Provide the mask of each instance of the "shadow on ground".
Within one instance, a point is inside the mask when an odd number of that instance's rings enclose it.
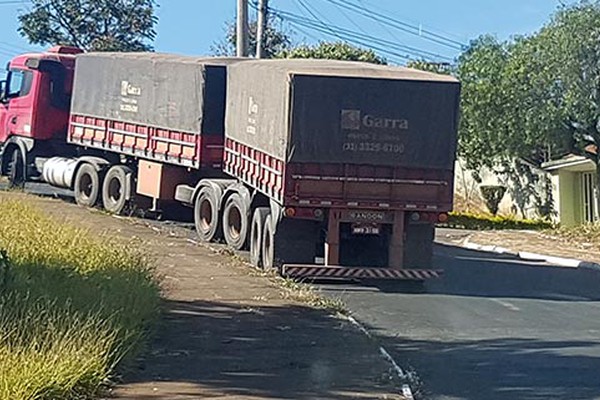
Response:
[[[397,398],[384,396],[395,391],[390,388],[398,382],[393,382],[388,367],[381,359],[373,343],[345,321],[330,317],[324,312],[305,307],[295,306],[278,307],[266,306],[255,308],[234,304],[202,301],[188,302],[167,301],[165,305],[166,317],[146,358],[139,361],[139,367],[124,375],[126,385],[118,390],[117,397],[142,399],[167,398],[182,398],[201,387],[203,395],[222,395],[228,398],[253,398],[304,399]],[[152,387],[157,387],[159,393],[153,392]]]
[[[442,278],[427,281],[423,283],[413,282],[387,282],[335,285],[330,282],[324,282],[328,292],[336,294],[371,291],[417,295],[443,295],[494,298],[519,298],[576,302],[577,301],[600,301],[600,271],[580,268],[559,267],[545,264],[541,262],[527,262],[512,256],[469,250],[449,245],[436,244],[436,249],[433,268],[443,270]]]
[[[437,244],[435,261],[436,265],[444,269],[444,278],[439,281],[433,281],[427,284],[427,292],[431,294],[443,294],[469,296],[489,297],[530,298],[548,300],[577,301],[600,301],[600,271],[577,268],[559,267],[533,262],[528,262],[509,256],[498,255]]]

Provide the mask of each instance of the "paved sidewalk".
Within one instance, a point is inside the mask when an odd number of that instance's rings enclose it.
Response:
[[[456,245],[463,246],[467,243],[475,244],[485,246],[497,246],[506,249],[513,253],[532,253],[564,258],[569,259],[575,259],[595,263],[600,263],[600,244],[584,243],[578,243],[556,236],[549,235],[542,232],[535,231],[513,230],[489,231],[465,231],[450,229],[439,229],[436,238],[439,242]]]
[[[124,399],[401,399],[401,386],[387,361],[382,358],[377,345],[349,322],[293,300],[287,291],[266,278],[251,273],[239,261],[190,242],[188,230],[176,227],[152,228],[142,221],[115,218],[58,200],[27,196],[39,207],[52,216],[89,229],[96,233],[137,240],[154,258],[165,283],[164,318],[149,349],[112,393],[113,398]],[[0,199],[25,197],[17,193],[0,193]]]

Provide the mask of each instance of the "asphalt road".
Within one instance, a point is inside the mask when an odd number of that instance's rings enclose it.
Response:
[[[549,266],[541,263],[529,263],[503,256],[477,252],[439,244],[436,248],[435,264],[446,271],[443,280],[428,282],[423,290],[416,292],[404,289],[384,292],[380,288],[340,284],[320,285],[326,295],[342,298],[354,316],[370,330],[403,369],[416,372],[420,380],[419,390],[422,399],[443,400],[527,400],[531,399],[600,400],[600,272]],[[70,197],[70,193],[39,184],[28,184],[27,191],[37,194]],[[446,242],[449,235],[460,236],[463,232],[442,230],[437,237]]]
[[[425,289],[420,293],[384,292],[375,288],[344,285],[323,285],[323,290],[329,295],[343,298],[356,318],[368,327],[403,369],[416,371],[421,381],[420,388],[424,399],[447,400],[470,399],[484,400],[509,399],[600,399],[600,272],[556,267],[485,254],[442,245],[437,245],[435,263],[446,271],[444,279],[426,284]]]

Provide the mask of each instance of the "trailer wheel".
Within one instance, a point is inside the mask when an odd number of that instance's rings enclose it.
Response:
[[[267,270],[272,269],[276,267],[275,256],[275,231],[273,227],[272,221],[272,217],[269,215],[265,220],[263,225],[262,248],[262,261],[263,269]]]
[[[130,168],[120,165],[115,165],[109,169],[104,179],[102,187],[102,200],[104,208],[110,213],[121,214],[125,209],[131,194],[126,192],[131,189],[128,180],[130,177],[132,172]]]
[[[197,233],[200,239],[205,242],[215,241],[221,239],[223,235],[219,218],[218,200],[213,190],[209,187],[205,187],[201,189],[194,202],[194,220]]]
[[[225,240],[228,245],[235,250],[241,250],[245,246],[248,234],[248,227],[249,223],[248,212],[249,207],[238,193],[234,193],[227,200],[224,208],[223,217],[223,227]]]
[[[90,163],[84,163],[78,170],[75,178],[74,189],[76,203],[81,206],[88,207],[93,207],[98,203],[101,184],[101,180],[98,172]]]
[[[265,221],[270,219],[270,209],[261,207],[255,210],[252,221],[250,237],[250,258],[252,266],[262,267],[262,256],[263,230]]]
[[[25,181],[24,171],[25,173],[25,164],[22,152],[19,148],[15,146],[12,151],[10,155],[10,159],[8,167],[8,173],[9,187],[14,188],[23,188]]]

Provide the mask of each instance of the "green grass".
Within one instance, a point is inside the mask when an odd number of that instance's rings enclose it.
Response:
[[[140,251],[128,244],[124,245],[105,237],[99,238],[81,229],[52,220],[30,205],[12,201],[1,201],[0,206],[0,249],[5,250],[10,261],[8,271],[4,267],[0,275],[0,399],[73,399],[92,398],[109,381],[118,363],[133,356],[139,349],[158,313],[159,288],[148,262]]]

